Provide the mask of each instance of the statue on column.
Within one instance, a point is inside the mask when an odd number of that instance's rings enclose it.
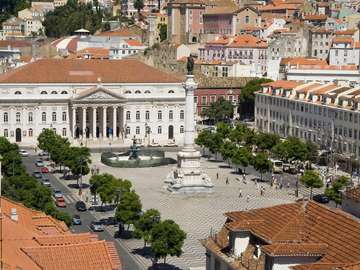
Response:
[[[187,59],[187,75],[193,75],[194,64],[194,60],[193,55],[190,54],[189,58],[188,56]]]

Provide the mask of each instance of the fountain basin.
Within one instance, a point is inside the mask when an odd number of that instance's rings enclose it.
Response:
[[[107,166],[123,168],[138,168],[153,167],[162,166],[170,164],[175,164],[178,162],[171,158],[165,157],[165,152],[160,150],[146,149],[142,149],[138,151],[138,159],[129,159],[130,154],[130,150],[126,152],[119,153],[109,152],[103,152],[101,155],[101,162]]]

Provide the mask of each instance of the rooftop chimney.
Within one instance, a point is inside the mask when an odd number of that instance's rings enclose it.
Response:
[[[18,221],[18,217],[16,208],[11,208],[11,211],[10,216],[13,221]]]

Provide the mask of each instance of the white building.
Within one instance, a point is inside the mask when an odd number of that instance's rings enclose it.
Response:
[[[183,144],[184,122],[184,110],[185,94],[181,80],[144,64],[136,60],[121,60],[117,61],[101,60],[65,60],[46,59],[33,62],[21,68],[11,71],[0,76],[0,135],[6,137],[12,142],[28,145],[36,145],[38,135],[46,128],[51,128],[74,143],[82,143],[86,145],[99,144],[128,144],[134,136],[145,144],[157,143],[166,145],[170,141],[179,144]]]
[[[329,60],[330,65],[338,65],[342,66],[347,65],[356,65],[358,66],[360,62],[360,42],[358,41],[355,42],[352,38],[342,37],[337,37],[333,39],[333,41],[332,45],[330,49]]]
[[[275,81],[275,82],[264,84],[262,90],[256,93],[255,106],[255,118],[256,128],[261,131],[275,133],[283,137],[294,136],[304,140],[310,140],[320,145],[325,149],[331,149],[349,156],[360,157],[360,109],[359,105],[360,97],[360,87],[352,88],[330,83],[326,84],[321,84],[317,82],[304,83],[289,81]]]
[[[136,40],[126,40],[122,42],[109,48],[109,59],[121,59],[128,56],[136,54],[140,52],[143,52],[147,47],[145,46],[140,42]]]

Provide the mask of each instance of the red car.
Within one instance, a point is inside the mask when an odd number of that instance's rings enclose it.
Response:
[[[59,198],[57,198],[55,202],[56,206],[58,207],[65,208],[66,206],[66,205],[65,201],[63,197]]]
[[[49,169],[46,167],[42,167],[41,169],[41,173],[49,173]]]

